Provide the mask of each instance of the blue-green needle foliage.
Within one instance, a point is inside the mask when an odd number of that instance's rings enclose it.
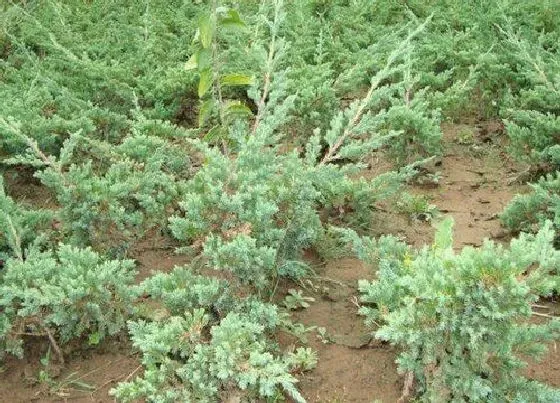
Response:
[[[506,128],[511,141],[511,149],[514,156],[533,165],[549,165],[550,169],[560,169],[560,139],[558,135],[560,131],[560,110],[558,106],[560,101],[560,63],[557,57],[557,44],[549,45],[550,35],[542,34],[536,38],[528,38],[514,32],[513,27],[509,26],[501,32],[506,39],[511,54],[515,57],[520,68],[520,75],[524,80],[524,87],[517,92],[510,92],[503,115],[506,120]],[[556,32],[556,42],[560,37]]]
[[[181,192],[181,178],[189,175],[190,159],[184,155],[185,150],[160,137],[172,128],[160,122],[140,120],[135,124],[133,133],[116,146],[106,142],[89,139],[78,133],[73,134],[66,140],[57,157],[44,154],[36,142],[22,133],[20,125],[0,119],[0,125],[8,127],[28,144],[26,154],[5,160],[13,164],[26,164],[38,168],[36,175],[46,187],[52,190],[60,207],[57,212],[62,231],[68,243],[78,246],[91,246],[98,251],[122,254],[123,250],[155,225],[162,225]]]
[[[311,352],[281,356],[269,341],[283,319],[275,307],[252,298],[239,299],[239,291],[273,294],[280,276],[299,278],[309,271],[302,259],[303,251],[321,243],[329,224],[369,226],[376,202],[395,193],[411,172],[409,164],[441,152],[441,118],[467,114],[469,118],[505,117],[513,153],[530,164],[552,170],[558,166],[558,49],[557,10],[547,1],[522,4],[513,0],[494,0],[485,2],[429,1],[310,0],[288,2],[269,0],[260,2],[155,0],[145,2],[100,0],[90,2],[45,0],[0,4],[0,113],[0,157],[3,163],[31,165],[42,183],[54,192],[58,206],[52,213],[25,210],[0,193],[0,258],[7,262],[0,272],[2,350],[21,354],[22,334],[53,336],[54,344],[85,336],[93,343],[122,327],[135,296],[142,295],[145,304],[138,300],[139,315],[128,323],[133,342],[142,355],[144,375],[115,389],[114,396],[127,401],[142,399],[155,402],[278,399],[285,393],[297,401],[304,400],[295,387],[295,360],[314,362]],[[415,252],[393,237],[372,241],[351,236],[366,261],[380,265],[377,281],[361,283],[367,321],[382,324],[377,336],[401,346],[400,369],[414,373],[425,401],[546,401],[555,393],[517,376],[521,363],[515,354],[557,335],[556,321],[544,326],[525,325],[534,298],[558,290],[558,254],[550,245],[553,232],[546,219],[557,219],[557,179],[554,175],[536,185],[534,194],[517,198],[502,218],[512,229],[532,229],[538,235],[523,235],[506,249],[490,243],[453,254],[449,224],[439,232],[434,247]],[[155,276],[131,289],[132,269],[129,261],[105,260],[102,254],[121,253],[153,227],[166,228],[193,258],[192,268],[227,271],[229,281],[200,276],[186,267]],[[405,169],[366,179],[362,172],[383,152]],[[59,222],[55,236],[66,244],[60,246],[45,228],[53,215]]]
[[[0,117],[10,116],[20,123],[23,134],[37,141],[40,148],[48,154],[56,153],[69,134],[81,130],[83,135],[112,142],[122,139],[130,130],[129,112],[139,105],[148,117],[178,122],[195,120],[184,101],[197,98],[194,92],[194,74],[185,70],[182,66],[188,57],[190,43],[195,26],[192,22],[199,13],[200,5],[178,0],[162,0],[139,3],[134,0],[117,2],[102,0],[85,4],[79,0],[63,1],[4,2],[0,7],[0,97]],[[10,152],[21,152],[27,144],[0,127],[0,147]]]
[[[23,259],[25,250],[33,244],[40,241],[40,234],[46,232],[52,222],[53,214],[50,210],[35,210],[18,205],[13,199],[6,194],[3,179],[0,177],[0,260],[4,261],[11,257],[16,257]]]
[[[59,344],[86,336],[91,344],[96,344],[107,335],[115,334],[125,326],[128,315],[132,313],[132,302],[135,296],[132,286],[135,277],[134,265],[131,260],[105,260],[91,249],[80,249],[61,244],[55,251],[42,252],[35,248],[27,250],[25,260],[17,257],[8,259],[0,274],[0,354],[7,352],[21,357],[24,353],[23,340],[26,335],[35,336],[52,337],[51,343]]]
[[[556,174],[550,174],[545,177],[540,178],[539,181],[530,185],[531,191],[525,194],[515,196],[505,209],[500,218],[503,224],[508,228],[514,231],[524,231],[535,232],[544,225],[547,220],[552,221],[557,234],[560,232],[560,173],[556,171]]]
[[[560,66],[557,55],[558,34],[556,31],[556,42],[550,40],[555,31],[542,33],[538,38],[531,41],[513,32],[511,27],[502,33],[507,39],[513,54],[516,56],[527,85],[519,92],[510,94],[507,100],[508,109],[504,113],[507,131],[511,142],[510,150],[515,157],[529,164],[533,171],[546,173],[535,183],[531,184],[531,192],[516,196],[502,214],[502,222],[509,228],[515,231],[535,231],[542,226],[545,220],[552,220],[558,234],[560,223],[560,110]]]
[[[157,274],[140,285],[141,291],[150,297],[150,306],[157,307],[146,314],[152,320],[129,321],[129,328],[134,346],[141,351],[144,374],[129,382],[122,383],[111,392],[120,400],[127,402],[144,398],[151,402],[218,402],[233,396],[245,399],[263,398],[275,399],[285,393],[298,402],[305,402],[295,385],[297,381],[291,372],[302,361],[292,355],[281,356],[275,353],[268,337],[280,326],[282,318],[276,306],[264,303],[252,298],[241,300],[232,296],[226,282],[193,274],[187,267],[177,267],[169,274]]]
[[[456,401],[495,402],[513,401],[520,402],[546,402],[559,401],[560,392],[524,378],[519,372],[526,364],[519,355],[539,356],[546,350],[544,342],[560,338],[560,321],[552,319],[542,324],[530,324],[531,306],[541,296],[548,296],[558,291],[560,284],[560,252],[553,248],[554,232],[549,221],[537,235],[524,234],[513,240],[508,249],[487,240],[481,248],[467,247],[457,254],[452,249],[452,219],[447,219],[439,226],[433,245],[415,252],[396,238],[384,237],[377,240],[359,237],[348,231],[346,237],[353,244],[360,258],[376,269],[376,280],[359,282],[364,305],[361,310],[370,325],[375,325],[374,336],[399,346],[402,350],[398,358],[399,370],[411,373],[417,381],[420,400],[430,402]]]

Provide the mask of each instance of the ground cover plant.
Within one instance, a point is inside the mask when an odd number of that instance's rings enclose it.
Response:
[[[90,249],[79,249],[61,244],[56,251],[42,252],[32,249],[27,251],[25,259],[15,258],[9,259],[5,262],[2,275],[2,331],[1,335],[2,351],[23,356],[23,336],[47,336],[60,361],[64,362],[59,344],[75,338],[86,336],[91,344],[96,344],[107,335],[115,334],[124,327],[126,316],[131,312],[131,305],[134,295],[130,287],[134,277],[133,261],[102,260],[100,256]]]
[[[145,367],[144,377],[122,384],[113,393],[122,401],[133,401],[143,397],[151,401],[214,401],[231,393],[236,394],[235,387],[245,391],[241,394],[247,398],[254,396],[269,398],[281,396],[284,391],[296,401],[305,401],[295,387],[296,379],[290,372],[302,364],[297,355],[275,356],[266,336],[281,325],[281,316],[276,306],[252,299],[240,300],[231,295],[227,282],[195,275],[187,268],[177,267],[171,274],[158,274],[147,280],[139,287],[159,304],[159,311],[150,310],[152,321],[141,320],[128,322],[134,345],[143,353],[142,362]]]
[[[361,239],[351,232],[348,237],[361,258],[377,269],[377,280],[360,282],[362,301],[366,304],[362,310],[367,322],[381,325],[375,332],[375,337],[400,345],[404,350],[398,357],[399,369],[418,381],[423,401],[553,401],[559,398],[559,392],[528,381],[517,374],[516,370],[524,365],[517,355],[542,353],[545,341],[557,339],[560,328],[560,321],[556,320],[543,325],[523,324],[531,315],[531,304],[536,302],[540,296],[547,296],[559,290],[558,273],[560,254],[553,246],[554,231],[549,221],[537,235],[524,234],[512,241],[509,249],[487,241],[480,249],[466,248],[456,255],[452,248],[452,219],[447,219],[440,224],[433,244],[415,253],[396,238]]]
[[[405,376],[402,400],[437,401],[557,401],[558,390],[520,375],[525,358],[560,336],[558,322],[551,314],[543,325],[528,322],[539,299],[554,301],[560,289],[560,258],[558,254],[559,202],[558,47],[560,15],[552,0],[523,4],[510,0],[481,2],[333,0],[187,1],[35,0],[0,4],[0,200],[0,368],[13,357],[33,357],[31,345],[38,340],[60,364],[86,347],[101,347],[111,335],[129,339],[142,371],[119,378],[105,399],[155,402],[312,400],[300,382],[317,365],[317,353],[308,344],[314,331],[322,344],[337,343],[320,325],[295,323],[293,318],[325,299],[336,300],[319,282],[340,285],[339,279],[319,276],[317,270],[336,256],[348,255],[350,243],[376,277],[359,283],[360,299],[350,299],[375,327],[373,335],[402,349],[397,362]],[[433,244],[417,250],[393,236],[379,235],[378,216],[389,211],[405,214],[410,226],[436,224],[449,209],[433,205],[427,196],[408,193],[407,186],[438,188],[440,159],[445,151],[442,123],[464,121],[481,125],[488,119],[499,122],[497,134],[506,151],[527,169],[511,183],[533,182],[528,193],[516,196],[499,217],[514,238],[508,247],[489,241],[476,248],[452,249],[452,222],[443,218]],[[136,260],[138,243],[161,236],[185,263],[163,273]],[[29,183],[53,196],[48,205],[40,195],[27,200],[13,190],[25,172]],[[495,140],[489,135],[481,144],[482,152]],[[297,341],[286,346],[285,334]]]

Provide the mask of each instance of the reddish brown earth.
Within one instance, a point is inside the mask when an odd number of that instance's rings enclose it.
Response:
[[[315,331],[308,334],[308,344],[318,352],[319,360],[316,370],[300,375],[300,389],[309,402],[371,402],[377,399],[383,402],[394,402],[400,397],[404,378],[398,374],[395,362],[397,351],[392,347],[370,339],[362,318],[357,313],[357,280],[372,278],[372,274],[357,259],[341,258],[316,267],[318,278],[306,283],[303,293],[316,299],[309,308],[294,313],[294,320],[309,326],[325,327],[326,334],[320,339]],[[491,129],[497,125],[489,124],[482,128],[466,125],[444,125],[445,152],[440,165],[433,165],[430,170],[441,174],[438,186],[415,185],[410,192],[427,195],[442,213],[454,216],[455,222],[455,248],[460,248],[467,245],[480,245],[484,237],[506,242],[510,238],[501,227],[497,216],[513,196],[525,190],[523,186],[509,184],[524,168],[513,163],[504,150],[503,137]],[[112,402],[107,392],[119,382],[141,373],[137,356],[132,353],[126,336],[108,341],[99,350],[78,350],[68,354],[64,368],[57,368],[51,363],[52,383],[38,383],[38,372],[43,368],[39,361],[46,351],[46,343],[31,340],[25,360],[9,359],[0,370],[0,402],[46,402],[61,401],[84,402]],[[417,248],[431,242],[434,231],[431,224],[392,210],[390,205],[381,206],[372,223],[372,234],[392,233],[402,237]],[[155,231],[137,244],[130,254],[139,262],[139,281],[149,275],[152,270],[170,271],[174,266],[189,262],[186,258],[174,254],[172,244]],[[525,372],[528,377],[560,388],[560,349],[553,344],[541,363],[532,363]],[[35,182],[25,181],[21,175],[14,179],[6,178],[8,190],[14,197],[31,203],[46,200],[48,196]],[[560,315],[560,304],[547,301],[539,312],[551,315]],[[281,345],[288,348],[297,341],[292,337],[281,333],[279,340]],[[281,284],[280,292],[297,285]],[[537,316],[534,320],[549,320]]]
[[[318,352],[319,358],[317,369],[304,375],[301,380],[301,389],[308,402],[372,402],[375,398],[387,402],[394,402],[398,399],[402,386],[395,362],[396,351],[393,347],[374,341],[369,344],[368,330],[363,323],[363,317],[358,315],[357,296],[357,280],[372,277],[367,269],[357,259],[343,258],[328,263],[319,273],[321,277],[330,280],[316,281],[313,285],[319,292],[314,292],[309,286],[303,295],[312,295],[316,300],[309,308],[294,313],[294,320],[309,326],[317,326],[326,328],[326,335],[320,338],[315,332],[309,338],[309,345]]]
[[[38,382],[39,371],[46,369],[38,360],[46,354],[46,342],[28,351],[24,360],[8,359],[0,376],[0,402],[48,402],[61,401],[84,402],[109,402],[114,400],[109,397],[109,390],[119,382],[129,378],[141,370],[137,357],[131,353],[131,349],[126,340],[112,339],[105,342],[101,350],[79,351],[67,355],[65,364],[63,368],[54,363],[49,364],[48,370],[52,379],[44,382]]]

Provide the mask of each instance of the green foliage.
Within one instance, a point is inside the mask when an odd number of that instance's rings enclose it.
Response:
[[[393,237],[384,237],[377,241],[366,238],[362,239],[351,233],[346,237],[353,242],[361,259],[378,268],[376,281],[360,281],[363,303],[373,304],[362,309],[369,323],[378,323],[380,327],[375,332],[376,337],[400,346],[403,350],[398,359],[399,370],[412,373],[417,380],[422,401],[555,401],[560,397],[560,392],[523,378],[518,371],[525,366],[519,354],[540,355],[546,349],[542,343],[560,337],[560,321],[553,320],[544,324],[530,324],[531,306],[540,295],[549,295],[560,286],[560,253],[552,245],[554,234],[549,221],[537,235],[523,234],[506,248],[488,241],[479,249],[467,247],[456,255],[452,248],[452,219],[447,219],[440,225],[433,245],[415,252]]]
[[[185,267],[175,267],[173,271],[167,274],[161,273],[157,273],[143,281],[139,288],[139,292],[147,295],[151,298],[160,301],[163,309],[170,314],[177,315],[201,307],[206,307],[216,313],[229,309],[233,303],[226,281],[193,274],[189,268]]]
[[[195,275],[185,268],[177,268],[170,274],[161,274],[145,281],[141,287],[151,294],[154,302],[169,309],[169,314],[150,322],[142,320],[128,323],[134,346],[142,352],[142,363],[145,369],[143,376],[130,382],[121,383],[112,393],[121,401],[133,401],[143,397],[151,402],[209,402],[220,401],[228,393],[252,397],[273,398],[285,392],[297,402],[305,401],[295,387],[296,380],[290,372],[295,368],[306,369],[313,365],[313,353],[303,350],[284,357],[275,355],[267,337],[280,325],[281,318],[275,306],[250,299],[232,301],[217,310],[217,302],[224,299],[225,285],[223,281]]]
[[[47,210],[33,210],[17,205],[6,193],[4,187],[3,179],[0,177],[0,260],[4,261],[10,257],[16,257],[23,260],[25,250],[37,240],[39,231],[44,231],[52,219],[52,213]]]
[[[504,33],[515,52],[523,69],[523,76],[528,84],[519,93],[508,97],[509,109],[505,112],[506,126],[511,143],[511,150],[515,157],[547,172],[556,171],[540,179],[537,183],[531,184],[531,193],[516,196],[506,208],[501,217],[503,223],[511,230],[535,231],[547,220],[553,220],[556,230],[560,225],[560,175],[558,170],[560,166],[560,110],[558,106],[560,102],[560,64],[557,59],[555,49],[549,49],[550,36],[544,33],[535,41],[528,41],[509,31]]]
[[[294,14],[288,18],[288,23],[298,23],[290,35],[302,34],[291,39],[298,45],[296,53],[290,55],[295,64],[291,70],[289,88],[295,86],[299,93],[295,103],[298,113],[294,120],[296,127],[301,124],[305,127],[317,127],[325,134],[324,141],[329,149],[324,158],[324,162],[342,159],[353,159],[362,155],[365,147],[372,151],[380,147],[380,140],[386,137],[393,137],[386,145],[398,165],[405,165],[421,157],[431,156],[440,152],[441,131],[439,127],[440,117],[438,110],[431,110],[428,100],[431,93],[427,87],[419,84],[419,77],[412,73],[417,37],[422,35],[429,23],[429,16],[423,24],[415,22],[392,31],[371,25],[371,17],[367,12],[371,7],[360,1],[350,5],[335,4],[329,11],[319,14],[304,2],[292,6]],[[363,96],[363,88],[367,83],[370,87]],[[350,35],[358,26],[361,32]],[[353,145],[351,140],[360,142],[360,146]],[[343,30],[349,36],[337,34]],[[314,43],[318,35],[319,43]]]
[[[279,2],[275,2],[273,19],[269,21],[268,56],[263,59],[264,80],[256,80],[248,94],[257,104],[257,113],[250,127],[240,121],[227,126],[229,153],[224,153],[199,141],[191,142],[204,157],[202,166],[186,184],[187,192],[180,203],[181,213],[170,218],[170,228],[176,238],[187,243],[193,249],[202,248],[201,256],[208,268],[232,271],[241,282],[252,284],[261,290],[279,276],[301,277],[306,271],[300,257],[302,250],[313,245],[324,231],[319,212],[321,206],[333,210],[340,206],[348,207],[363,224],[375,201],[392,193],[410,172],[392,173],[367,181],[352,178],[362,166],[361,161],[373,150],[380,147],[398,132],[378,133],[377,129],[384,117],[377,117],[374,111],[384,94],[394,90],[380,84],[395,71],[402,68],[397,62],[408,49],[410,40],[423,29],[422,25],[409,35],[389,57],[384,68],[375,75],[368,93],[332,118],[330,129],[322,134],[318,129],[305,144],[305,153],[294,151],[287,152],[280,142],[285,136],[282,131],[294,108],[295,97],[286,93],[292,82],[281,67],[286,49],[282,38],[278,37],[279,27],[286,17]],[[329,147],[325,150],[321,149],[324,142]]]
[[[399,198],[396,203],[396,206],[399,211],[408,215],[413,219],[425,221],[430,221],[439,214],[436,206],[430,203],[430,201],[425,195],[416,195],[404,192]]]
[[[537,25],[540,29],[538,35],[529,33],[524,29],[514,28],[511,21],[501,30],[510,51],[517,61],[520,79],[524,83],[518,91],[512,91],[506,99],[507,108],[503,111],[507,132],[511,142],[510,148],[512,153],[516,158],[529,164],[533,171],[548,173],[546,177],[540,178],[538,182],[531,185],[532,191],[528,194],[515,197],[502,214],[502,222],[512,230],[536,231],[546,219],[553,220],[557,229],[558,227],[560,185],[557,177],[560,166],[560,88],[560,64],[557,57],[560,36],[557,30],[552,27],[550,18],[559,19],[558,11],[546,2],[542,6],[550,16],[540,18]]]
[[[316,367],[318,360],[317,353],[310,348],[306,348],[300,347],[293,352],[288,354],[288,359],[292,367],[297,369],[301,371],[308,371],[313,369]]]
[[[198,96],[202,102],[199,111],[199,126],[203,125],[212,113],[214,109],[218,109],[221,121],[223,122],[232,115],[251,114],[251,110],[240,102],[225,103],[222,94],[222,87],[233,86],[247,86],[251,84],[252,78],[246,74],[238,73],[232,73],[222,74],[220,70],[222,64],[218,58],[220,54],[218,46],[219,42],[217,37],[220,28],[229,31],[245,29],[246,25],[236,10],[228,7],[217,7],[217,2],[213,2],[212,11],[203,14],[199,17],[198,28],[194,37],[195,50],[185,65],[186,70],[197,69],[199,75],[198,90]],[[219,126],[214,126],[214,131],[219,130]]]
[[[498,111],[490,104],[505,90],[505,82],[512,74],[507,75],[497,52],[492,52],[497,38],[494,25],[500,21],[501,13],[509,8],[500,6],[504,1],[479,3],[475,6],[455,1],[404,1],[383,2],[334,0],[327,3],[312,1],[295,2],[289,6],[289,40],[294,44],[290,57],[294,61],[293,76],[303,77],[297,88],[301,88],[301,98],[296,102],[303,122],[326,129],[329,121],[324,118],[339,109],[341,100],[351,98],[367,84],[370,77],[382,69],[384,60],[398,45],[403,36],[419,22],[433,15],[430,24],[413,40],[413,47],[408,55],[407,70],[391,78],[390,83],[401,83],[398,93],[393,94],[389,101],[397,106],[396,124],[407,124],[407,130],[414,139],[413,148],[426,147],[431,154],[439,133],[431,122],[437,122],[436,108],[443,108],[447,116],[469,113],[494,116]],[[404,120],[400,109],[407,104],[406,100],[417,100],[411,103],[425,119]],[[471,100],[477,93],[482,100],[480,111],[473,108]],[[402,153],[403,143],[394,150]]]
[[[202,248],[202,258],[210,268],[231,271],[243,282],[252,284],[263,290],[277,276],[301,277],[306,271],[300,260],[301,250],[311,246],[320,239],[324,229],[319,214],[320,206],[337,211],[338,206],[348,206],[365,222],[375,202],[393,193],[407,176],[408,172],[389,174],[369,181],[352,179],[351,175],[358,168],[349,164],[340,168],[334,164],[317,162],[320,151],[311,140],[304,159],[294,153],[282,154],[279,146],[270,143],[268,129],[257,129],[254,135],[248,136],[241,125],[230,130],[230,138],[237,143],[233,157],[222,154],[218,150],[199,144],[205,156],[205,163],[186,185],[188,190],[180,204],[182,214],[170,218],[170,229],[176,238],[187,243],[193,249]],[[269,117],[263,113],[264,120]]]
[[[504,32],[523,69],[522,76],[527,83],[519,92],[508,99],[509,107],[505,112],[506,126],[511,142],[512,151],[515,156],[532,164],[552,164],[553,169],[560,167],[560,110],[558,106],[560,101],[560,64],[553,49],[548,50],[544,38],[540,37],[538,42],[523,39],[511,32]]]
[[[137,103],[149,118],[194,121],[194,116],[185,112],[190,100],[195,100],[195,75],[182,67],[189,54],[188,44],[194,33],[192,22],[201,7],[191,2],[158,0],[140,5],[135,1],[115,2],[104,0],[85,5],[81,0],[61,1],[11,3],[3,14],[0,35],[7,44],[7,49],[0,59],[0,98],[7,100],[0,107],[0,115],[20,122],[23,134],[38,141],[39,147],[49,153],[56,153],[69,134],[81,130],[84,136],[117,142],[129,130],[128,113]],[[0,126],[0,146],[10,152],[21,152],[26,144]]]
[[[42,252],[35,248],[28,249],[25,259],[13,258],[7,260],[4,268],[0,273],[0,351],[14,354],[21,357],[23,353],[23,339],[24,335],[39,336],[52,336],[51,343],[60,342],[65,343],[75,338],[88,337],[92,344],[96,344],[107,335],[114,334],[123,328],[128,315],[132,312],[132,303],[134,295],[131,285],[134,279],[133,261],[127,260],[103,260],[100,255],[89,249],[80,249],[61,244],[55,252]]]
[[[302,164],[287,164],[283,162],[298,161],[294,155],[286,157],[277,154],[273,148],[267,148],[262,136],[240,137],[240,146],[235,159],[231,159],[214,149],[206,148],[206,163],[187,184],[188,191],[180,204],[183,215],[172,217],[170,227],[174,236],[195,246],[202,240],[203,254],[212,268],[231,270],[243,281],[263,287],[281,271],[287,275],[301,273],[301,269],[289,264],[302,247],[311,243],[322,228],[315,207],[315,200],[318,196],[308,175],[297,170]],[[293,274],[288,270],[297,270]]]
[[[304,249],[342,250],[342,241],[327,229],[333,225],[369,230],[375,203],[396,193],[421,159],[441,153],[441,119],[504,117],[515,156],[550,172],[558,166],[558,10],[553,1],[527,2],[495,0],[485,2],[332,0],[211,1],[151,0],[147,2],[97,0],[93,2],[44,0],[0,5],[0,99],[0,157],[5,164],[28,164],[56,197],[57,211],[25,209],[0,192],[0,259],[7,263],[0,271],[2,289],[0,330],[2,349],[21,354],[21,333],[49,336],[57,354],[57,343],[88,335],[92,343],[121,328],[137,294],[138,316],[128,324],[134,344],[142,353],[144,376],[120,385],[113,393],[122,400],[173,401],[281,399],[283,393],[301,402],[294,374],[316,366],[316,353],[303,347],[281,356],[269,340],[280,325],[301,337],[312,328],[291,324],[274,306],[238,295],[274,293],[280,277],[300,278],[309,272],[303,258]],[[516,198],[501,219],[512,229],[542,231],[513,241],[509,249],[490,244],[452,254],[450,222],[438,233],[433,247],[414,252],[396,238],[366,239],[346,230],[364,260],[379,265],[377,281],[361,283],[368,324],[383,324],[377,335],[402,347],[401,369],[414,372],[426,400],[545,400],[544,389],[517,376],[516,350],[556,336],[556,329],[524,324],[535,296],[558,291],[558,254],[551,246],[551,218],[558,227],[557,174],[534,184],[534,193]],[[184,251],[189,251],[193,269],[228,271],[227,281],[199,275],[186,266],[167,274],[155,274],[134,288],[129,261],[106,261],[97,253],[121,255],[150,228],[167,226]],[[398,207],[418,218],[434,214],[427,200],[403,196]],[[401,170],[371,177],[363,170],[379,157],[389,156]],[[285,300],[287,309],[303,307],[311,301],[295,290]],[[324,329],[317,329],[323,343],[331,342]],[[61,240],[67,245],[53,248]]]
[[[76,245],[92,245],[96,250],[117,252],[155,225],[164,223],[169,210],[180,193],[181,187],[176,177],[188,173],[188,159],[183,156],[181,149],[156,136],[146,135],[137,131],[115,147],[105,142],[89,140],[79,134],[73,134],[66,140],[58,158],[45,155],[33,140],[26,138],[29,146],[27,156],[8,160],[13,163],[24,163],[45,168],[35,174],[43,184],[53,190],[61,207],[58,214],[69,243]]]
[[[546,220],[551,220],[558,234],[560,227],[560,172],[555,174],[551,174],[546,177],[541,178],[537,183],[531,184],[531,190],[529,193],[515,196],[505,209],[501,216],[502,223],[511,230],[516,231],[526,231],[535,232],[545,224]]]
[[[289,289],[288,294],[284,299],[283,303],[285,307],[289,310],[296,310],[309,307],[311,303],[315,301],[315,299],[311,297],[307,297],[303,295],[301,290]]]

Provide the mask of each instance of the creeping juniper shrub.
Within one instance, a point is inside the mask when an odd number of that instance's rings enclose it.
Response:
[[[11,257],[16,257],[23,260],[26,250],[34,244],[41,242],[42,238],[41,233],[46,232],[52,222],[53,216],[53,212],[46,210],[35,210],[17,204],[5,191],[3,179],[0,177],[0,259],[4,262]]]
[[[11,126],[14,132],[28,142],[27,154],[9,159],[12,164],[22,163],[38,167],[36,175],[44,185],[53,191],[60,207],[58,214],[67,242],[76,245],[89,245],[100,251],[122,254],[132,241],[142,236],[148,228],[158,225],[163,225],[170,210],[181,192],[181,177],[189,174],[189,159],[183,155],[184,150],[157,136],[143,135],[137,130],[118,145],[111,145],[106,142],[92,140],[77,133],[70,135],[61,149],[58,158],[44,154],[35,141],[19,132],[19,126]]]
[[[79,0],[62,2],[11,2],[1,19],[3,28],[0,37],[9,42],[9,52],[0,61],[0,98],[9,101],[0,103],[0,115],[20,122],[22,134],[37,141],[40,148],[48,154],[56,153],[69,134],[81,130],[82,135],[111,142],[120,140],[130,131],[129,113],[138,103],[149,118],[174,120],[184,107],[183,102],[194,92],[196,76],[182,67],[190,49],[187,45],[194,32],[194,26],[191,22],[200,12],[201,6],[190,2],[158,0],[140,6],[137,2],[128,0],[117,3],[104,0],[85,5]],[[26,144],[0,126],[0,146],[11,153],[24,151]]]
[[[452,219],[446,219],[439,227],[433,244],[416,252],[395,238],[385,237],[375,240],[359,237],[354,233],[346,231],[346,239],[353,243],[359,257],[376,269],[377,280],[360,282],[362,301],[365,305],[361,310],[369,324],[375,325],[374,336],[399,346],[403,351],[397,360],[400,371],[411,373],[417,381],[421,401],[556,401],[560,396],[560,392],[521,376],[519,370],[527,365],[518,354],[539,356],[546,350],[544,342],[560,338],[560,321],[556,319],[542,324],[530,324],[531,306],[540,296],[548,296],[558,291],[560,284],[560,253],[552,245],[554,234],[551,223],[547,222],[537,235],[524,234],[512,241],[509,248],[487,241],[478,249],[467,247],[457,254],[452,250]]]
[[[21,357],[24,353],[23,342],[25,336],[42,336],[51,342],[57,353],[61,354],[58,345],[85,336],[92,345],[99,343],[105,336],[115,334],[124,327],[128,316],[133,313],[132,303],[136,295],[131,287],[135,274],[133,261],[128,260],[105,260],[91,249],[80,249],[61,244],[55,251],[42,252],[36,246],[27,250],[25,259],[18,257],[9,258],[0,274],[0,353],[7,352]]]
[[[220,400],[228,390],[239,389],[245,398],[275,398],[285,393],[298,402],[305,401],[295,386],[297,381],[290,372],[296,368],[305,370],[304,365],[312,366],[312,353],[307,351],[284,356],[277,354],[267,338],[281,325],[281,317],[276,307],[251,298],[242,300],[232,296],[226,282],[193,274],[188,268],[175,268],[171,274],[160,274],[148,279],[140,286],[141,292],[148,294],[154,305],[159,305],[164,312],[152,317],[152,321],[141,320],[128,322],[134,346],[141,351],[144,374],[131,381],[122,383],[111,392],[121,401],[134,401],[140,398],[156,401],[211,402]]]
[[[556,242],[558,242],[558,234],[560,231],[560,172],[555,174],[550,174],[545,177],[540,178],[538,182],[530,184],[531,189],[529,193],[515,196],[503,212],[500,217],[503,224],[509,229],[513,231],[524,231],[535,232],[544,225],[547,220],[551,220],[557,233]]]
[[[522,69],[520,73],[525,80],[523,87],[511,93],[507,100],[507,109],[503,112],[507,132],[511,142],[510,147],[512,153],[516,158],[529,164],[530,171],[544,175],[531,185],[531,191],[527,194],[516,196],[506,208],[502,215],[502,222],[511,230],[537,231],[546,220],[553,220],[557,233],[559,228],[560,198],[560,191],[558,175],[560,163],[560,110],[558,106],[560,99],[560,66],[556,57],[559,34],[553,30],[546,29],[536,37],[528,35],[523,37],[516,33],[510,25],[501,31]],[[544,27],[548,25],[543,21]]]

